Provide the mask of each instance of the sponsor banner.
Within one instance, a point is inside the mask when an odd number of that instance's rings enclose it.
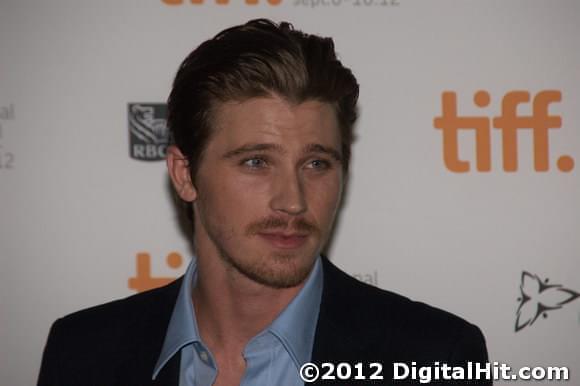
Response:
[[[340,60],[352,69],[361,85],[360,114],[347,191],[328,251],[332,261],[356,279],[450,311],[481,327],[489,347],[490,359],[517,367],[557,365],[570,367],[570,384],[580,384],[580,258],[580,212],[577,164],[580,154],[580,56],[578,48],[580,1],[517,0],[509,2],[478,2],[393,0],[156,0],[152,2],[72,2],[62,0],[27,2],[7,0],[0,5],[0,304],[0,385],[34,385],[50,323],[70,312],[160,286],[180,276],[189,262],[191,233],[182,229],[163,160],[169,143],[166,100],[178,65],[195,46],[227,27],[260,17],[291,22],[296,28],[334,38]]]

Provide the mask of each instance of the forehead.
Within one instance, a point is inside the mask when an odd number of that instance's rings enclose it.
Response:
[[[292,103],[283,98],[276,96],[251,98],[240,102],[234,101],[219,103],[215,107],[212,120],[214,129],[211,142],[224,146],[237,145],[241,142],[274,142],[289,146],[295,145],[299,146],[304,143],[320,143],[327,146],[339,146],[340,140],[340,135],[335,110],[331,104],[315,100],[308,100],[301,103]]]

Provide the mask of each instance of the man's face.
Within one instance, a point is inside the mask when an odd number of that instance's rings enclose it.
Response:
[[[340,148],[340,135],[335,113],[330,104],[311,100],[294,106],[281,98],[273,96],[218,104],[213,117],[213,132],[199,164],[194,185],[195,243],[199,253],[218,254],[226,266],[259,283],[278,288],[292,287],[302,283],[312,268],[315,259],[329,236],[342,193],[343,177]]]

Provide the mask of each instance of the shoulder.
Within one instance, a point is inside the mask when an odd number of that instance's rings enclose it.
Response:
[[[368,320],[368,316],[374,316],[379,320],[386,319],[399,319],[406,324],[426,323],[433,327],[444,326],[456,327],[468,323],[459,317],[450,313],[421,302],[414,301],[404,296],[359,281],[341,270],[325,259],[324,264],[324,272],[325,288],[328,301],[338,307],[343,306],[347,304]]]
[[[109,383],[122,368],[132,368],[136,376],[141,372],[150,374],[162,344],[180,286],[181,280],[177,280],[163,287],[79,311],[58,319],[51,327],[44,351],[38,382],[39,386],[59,384],[63,385],[86,384],[88,379],[101,384]]]
[[[404,296],[363,283],[343,272],[324,258],[325,292],[322,293],[325,318],[332,319],[343,318],[339,323],[345,325],[344,329],[359,342],[365,342],[369,345],[375,345],[379,351],[388,346],[390,352],[402,358],[437,360],[445,360],[449,361],[468,357],[474,360],[484,360],[487,356],[484,337],[479,328],[456,315],[421,302],[414,301]]]
[[[163,287],[140,293],[121,299],[88,308],[72,313],[61,318],[54,323],[58,328],[67,329],[69,334],[73,334],[78,331],[82,331],[83,335],[90,331],[96,332],[100,330],[112,330],[130,326],[140,322],[153,316],[163,316],[171,313],[180,287],[181,279],[179,279]]]

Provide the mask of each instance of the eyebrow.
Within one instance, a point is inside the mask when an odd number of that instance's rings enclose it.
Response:
[[[262,151],[275,151],[284,154],[286,152],[281,145],[270,143],[249,143],[227,152],[223,156],[224,159],[229,159],[248,153]],[[304,146],[303,152],[304,154],[313,153],[321,153],[329,155],[337,161],[342,162],[342,157],[339,151],[331,147],[315,143]]]
[[[303,152],[306,154],[311,153],[323,153],[328,155],[335,159],[337,161],[342,162],[342,157],[341,153],[337,150],[331,147],[326,146],[319,144],[310,144],[305,147],[305,148]]]

